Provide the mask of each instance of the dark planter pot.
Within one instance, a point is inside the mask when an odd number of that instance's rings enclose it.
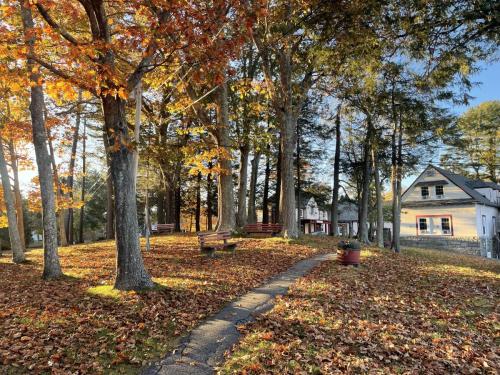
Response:
[[[337,260],[340,264],[347,265],[352,265],[356,267],[360,264],[360,246],[359,242],[355,241],[348,242],[344,241],[341,241],[338,246],[339,246],[337,253]]]

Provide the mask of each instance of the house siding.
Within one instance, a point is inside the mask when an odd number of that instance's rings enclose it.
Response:
[[[433,207],[403,208],[401,214],[401,225],[400,236],[403,237],[417,236],[417,216],[451,216],[452,220],[452,228],[453,236],[444,236],[447,237],[475,238],[479,237],[478,236],[476,224],[477,220],[476,207],[474,203],[469,205],[448,205]],[[418,237],[432,237],[435,235],[422,235]]]
[[[449,183],[443,186],[444,191],[444,195],[443,199],[469,199],[470,196],[444,176],[435,170],[435,174],[432,176],[427,176],[425,172],[420,176],[415,181],[413,185],[409,190],[404,193],[403,200],[405,202],[411,202],[422,201],[421,191],[420,186],[414,186],[418,183],[424,183],[426,182],[431,183],[435,181],[440,181],[444,180]],[[433,201],[438,200],[435,195],[435,186],[429,186],[429,191],[430,197],[425,201]]]

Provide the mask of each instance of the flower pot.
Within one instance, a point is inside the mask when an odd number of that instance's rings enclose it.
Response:
[[[355,241],[342,241],[338,244],[339,248],[337,252],[337,260],[340,264],[347,265],[354,265],[356,268],[360,263],[360,246],[359,242]]]

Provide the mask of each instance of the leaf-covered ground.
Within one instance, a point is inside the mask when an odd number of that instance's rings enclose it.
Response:
[[[67,277],[61,280],[46,282],[41,280],[42,252],[37,249],[28,253],[29,264],[15,265],[5,256],[0,258],[0,374],[68,374],[135,373],[146,361],[157,357],[171,349],[181,335],[185,334],[203,319],[219,310],[229,301],[264,282],[268,278],[286,269],[299,260],[333,248],[331,241],[314,238],[293,244],[279,238],[261,239],[243,239],[235,255],[220,253],[217,259],[208,259],[199,253],[196,236],[171,236],[153,238],[154,250],[144,254],[146,266],[159,286],[156,290],[145,293],[121,292],[112,289],[115,266],[115,251],[113,242],[106,242],[61,248],[60,255],[63,269]]]
[[[500,262],[429,250],[408,250],[399,256],[385,251],[370,250],[361,252],[363,264],[359,269],[343,267],[333,262],[324,263],[294,285],[289,295],[280,299],[274,309],[254,322],[241,328],[245,335],[244,339],[234,350],[220,370],[221,374],[269,374],[360,374],[497,374],[500,368],[499,333]]]

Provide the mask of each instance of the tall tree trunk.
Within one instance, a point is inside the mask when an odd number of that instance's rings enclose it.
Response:
[[[86,120],[84,120],[83,128],[82,151],[82,174],[81,199],[80,217],[79,224],[79,238],[78,236],[79,243],[84,243],[84,228],[85,208],[86,176]]]
[[[374,173],[376,200],[376,210],[377,214],[376,227],[376,235],[377,245],[380,249],[384,247],[384,238],[383,234],[384,228],[383,203],[382,192],[382,187],[380,178],[379,165],[379,160],[377,154],[372,147],[372,156]]]
[[[271,169],[270,164],[270,146],[268,146],[268,152],[266,156],[265,178],[264,178],[263,201],[263,217],[262,222],[266,224],[269,223],[269,186]]]
[[[62,274],[58,255],[57,242],[57,223],[55,211],[55,200],[53,188],[53,178],[50,158],[47,147],[47,138],[44,120],[44,99],[42,86],[39,84],[41,77],[38,72],[39,68],[31,58],[27,58],[27,71],[30,72],[30,81],[31,85],[30,92],[31,99],[30,104],[30,109],[32,125],[33,140],[38,170],[39,179],[42,202],[42,208],[44,243],[44,261],[43,278],[48,279],[59,278]],[[34,54],[34,35],[33,31],[34,25],[31,9],[24,6],[25,0],[19,0],[20,6],[25,38],[29,53]]]
[[[15,205],[16,206],[17,222],[19,234],[21,242],[23,249],[25,249],[26,245],[24,218],[23,205],[21,192],[20,187],[18,160],[14,143],[11,139],[9,142],[9,150],[11,162],[11,167],[13,172]]]
[[[201,181],[202,175],[201,177],[201,172],[198,172],[197,176],[196,195],[195,219],[195,231],[198,232],[201,230],[200,224],[201,212]]]
[[[182,204],[181,185],[180,176],[179,174],[177,181],[177,185],[175,189],[174,198],[174,213],[175,217],[174,221],[175,225],[175,231],[177,232],[181,232],[181,210]]]
[[[398,138],[397,164],[396,173],[396,182],[397,180],[396,189],[396,195],[397,199],[396,210],[394,235],[395,245],[396,252],[400,253],[400,236],[401,214],[401,206],[402,184],[402,170],[403,166],[402,151],[403,124],[402,120],[402,116],[400,116]]]
[[[278,155],[276,165],[276,187],[274,207],[275,207],[274,217],[273,219],[274,223],[281,223],[281,192],[282,178],[281,173],[282,159],[282,155],[281,134],[280,136],[278,147]]]
[[[2,140],[0,137],[0,171],[3,190],[3,195],[7,211],[8,227],[10,242],[13,255],[13,263],[20,263],[25,262],[24,247],[21,241],[18,224],[14,199],[11,188],[10,179],[7,168],[7,164],[4,153]]]
[[[219,155],[218,163],[221,172],[218,179],[218,216],[217,231],[233,231],[235,227],[234,197],[232,175],[232,166],[229,146],[230,142],[229,131],[228,96],[227,80],[225,81],[218,90],[217,107],[217,128],[216,133],[217,145],[222,151]]]
[[[150,276],[145,268],[139,245],[137,210],[133,171],[133,153],[129,148],[130,139],[128,126],[125,114],[125,101],[119,98],[108,95],[101,98],[104,115],[105,130],[108,137],[111,168],[115,198],[114,203],[116,235],[117,258],[115,288],[122,290],[137,290],[154,287]]]
[[[140,81],[135,89],[135,104],[136,102],[135,110],[134,135],[135,149],[133,155],[133,171],[132,171],[134,179],[134,184],[136,190],[137,188],[137,179],[139,160],[139,152],[140,132],[141,122],[142,100],[142,86]]]
[[[370,153],[372,138],[372,126],[371,119],[367,119],[367,131],[365,140],[363,148],[364,152],[363,170],[362,181],[362,191],[360,208],[358,236],[359,240],[364,243],[369,243],[368,230],[368,215],[369,207],[370,185],[371,176],[370,165]]]
[[[392,225],[393,229],[392,238],[392,248],[396,253],[400,253],[400,208],[401,190],[400,186],[401,184],[399,167],[400,151],[400,146],[402,143],[401,108],[397,111],[393,94],[392,97],[393,127],[393,132],[391,138],[391,176],[392,198]],[[399,132],[398,129],[398,113],[399,111]]]
[[[57,202],[62,205],[63,199],[62,185],[58,175],[57,165],[55,159],[55,154],[53,146],[49,129],[46,129],[47,135],[48,145],[49,147],[51,164],[53,169],[53,176],[55,181],[56,187],[56,192]],[[59,232],[60,242],[61,246],[68,246],[67,235],[65,225],[65,211],[61,206],[58,211],[57,220],[59,228]]]
[[[78,100],[76,116],[75,127],[73,134],[72,142],[71,155],[69,165],[68,177],[67,184],[69,192],[70,206],[67,213],[66,220],[66,231],[68,238],[68,243],[73,245],[74,241],[74,236],[73,221],[74,211],[72,206],[73,204],[74,192],[73,194],[74,180],[74,175],[76,156],[77,149],[79,136],[79,131],[81,119],[81,108],[82,94],[81,89],[78,94]]]
[[[106,151],[106,162],[107,166],[106,183],[106,239],[110,240],[115,238],[114,217],[114,191],[111,170],[111,161],[110,154]],[[104,145],[106,150],[110,149],[108,139],[105,132],[103,132]]]
[[[296,178],[297,182],[296,185],[297,189],[296,194],[297,218],[297,225],[300,233],[301,227],[301,216],[300,218],[301,202],[301,172],[300,168],[301,160],[301,126],[297,121],[296,132]]]
[[[213,200],[213,191],[212,193],[213,187],[212,176],[210,172],[207,176],[207,195],[206,199],[207,209],[207,228],[205,228],[209,231],[213,230],[212,220]],[[211,163],[209,163],[209,167],[211,168]]]
[[[254,157],[251,162],[251,173],[249,194],[248,211],[248,223],[253,224],[257,222],[256,201],[256,194],[258,171],[261,154],[259,151],[254,152]]]
[[[158,199],[157,214],[157,222],[160,223],[168,223],[164,220],[166,220],[165,215],[165,193],[163,190],[159,190],[157,198]]]
[[[239,228],[243,228],[247,222],[247,205],[246,198],[247,200],[248,172],[248,165],[249,155],[250,149],[248,144],[244,144],[240,149],[240,164],[239,168],[238,189],[238,204],[237,209],[236,224]]]
[[[334,167],[334,175],[333,192],[331,212],[331,223],[330,234],[334,236],[338,236],[338,215],[339,217],[338,208],[339,200],[340,178],[340,162],[341,140],[341,106],[339,105],[337,112],[335,123],[335,130],[336,142],[335,146]]]

